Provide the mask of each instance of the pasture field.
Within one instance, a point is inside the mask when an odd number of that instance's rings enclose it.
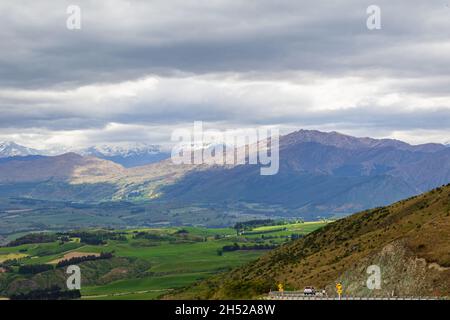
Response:
[[[0,257],[0,263],[1,263],[8,260],[17,259],[21,259],[27,256],[26,254],[18,253],[7,253],[5,254],[1,254]]]
[[[254,228],[250,231],[244,231],[244,235],[247,237],[261,237],[261,235],[266,234],[272,236],[291,236],[292,234],[305,235],[312,232],[328,223],[327,221],[320,221],[318,222],[310,222],[292,223],[284,225],[261,226],[261,227]]]
[[[81,293],[83,299],[154,299],[175,289],[186,286],[215,274],[226,271],[256,259],[267,251],[262,245],[278,246],[291,240],[291,235],[302,236],[323,226],[327,222],[309,222],[257,227],[241,233],[232,228],[178,227],[146,228],[123,230],[85,230],[80,234],[63,234],[65,238],[46,243],[30,243],[0,247],[0,266],[5,265],[9,268],[8,272],[0,273],[0,296],[9,296],[16,291],[26,292],[27,288],[24,283],[38,287],[56,284],[63,287],[65,283],[64,269],[55,266],[56,262],[72,257],[78,258],[83,256],[104,253],[111,253],[113,258],[91,261],[84,261],[77,263],[81,269],[82,281]],[[55,269],[36,274],[20,274],[19,266],[51,264]],[[87,234],[102,237],[103,241],[95,244],[88,240]],[[235,245],[239,248],[229,251],[223,248]]]

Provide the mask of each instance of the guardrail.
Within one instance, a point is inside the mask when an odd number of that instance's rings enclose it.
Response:
[[[355,297],[343,296],[339,299],[339,297],[332,297],[324,296],[320,294],[314,295],[306,295],[302,292],[293,291],[291,292],[270,292],[265,299],[270,300],[441,300],[445,300],[445,298],[435,297]]]

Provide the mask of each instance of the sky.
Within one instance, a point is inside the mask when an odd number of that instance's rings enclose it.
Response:
[[[0,140],[10,140],[34,148],[61,146],[76,148],[96,144],[134,142],[166,143],[174,129],[192,126],[194,121],[203,121],[206,128],[222,130],[262,127],[278,127],[283,134],[300,129],[313,129],[380,138],[395,138],[415,144],[429,142],[450,142],[450,1],[440,0],[372,0],[312,1],[290,0],[150,0],[70,0],[10,1],[2,0],[0,7]],[[81,11],[81,29],[71,30],[66,27],[68,5],[78,5]],[[381,9],[381,29],[367,29],[367,7],[374,4]]]

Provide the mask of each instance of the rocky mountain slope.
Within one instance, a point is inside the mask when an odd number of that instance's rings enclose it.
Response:
[[[292,242],[272,251],[255,262],[202,282],[167,298],[233,299],[254,297],[265,294],[279,283],[283,283],[288,290],[300,290],[307,286],[314,286],[319,289],[325,288],[329,295],[335,295],[335,283],[342,282],[345,295],[354,296],[450,296],[450,184],[420,195],[391,205],[362,212],[337,221],[301,239]],[[372,265],[379,265],[381,272],[381,289],[369,290],[366,285],[368,277],[367,268]]]

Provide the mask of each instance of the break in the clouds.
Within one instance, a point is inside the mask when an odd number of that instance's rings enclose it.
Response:
[[[450,3],[442,0],[367,1],[354,0],[338,1],[220,1],[140,1],[107,0],[97,1],[43,1],[4,1],[0,3],[0,44],[0,140],[13,140],[35,147],[63,144],[77,146],[98,143],[133,141],[161,143],[169,139],[171,130],[201,120],[217,128],[230,128],[277,125],[285,132],[301,128],[336,130],[356,135],[399,138],[414,143],[431,141],[444,142],[450,140]],[[66,29],[67,7],[70,3],[81,7],[82,30]],[[367,30],[367,6],[375,4],[381,8],[382,30]]]

